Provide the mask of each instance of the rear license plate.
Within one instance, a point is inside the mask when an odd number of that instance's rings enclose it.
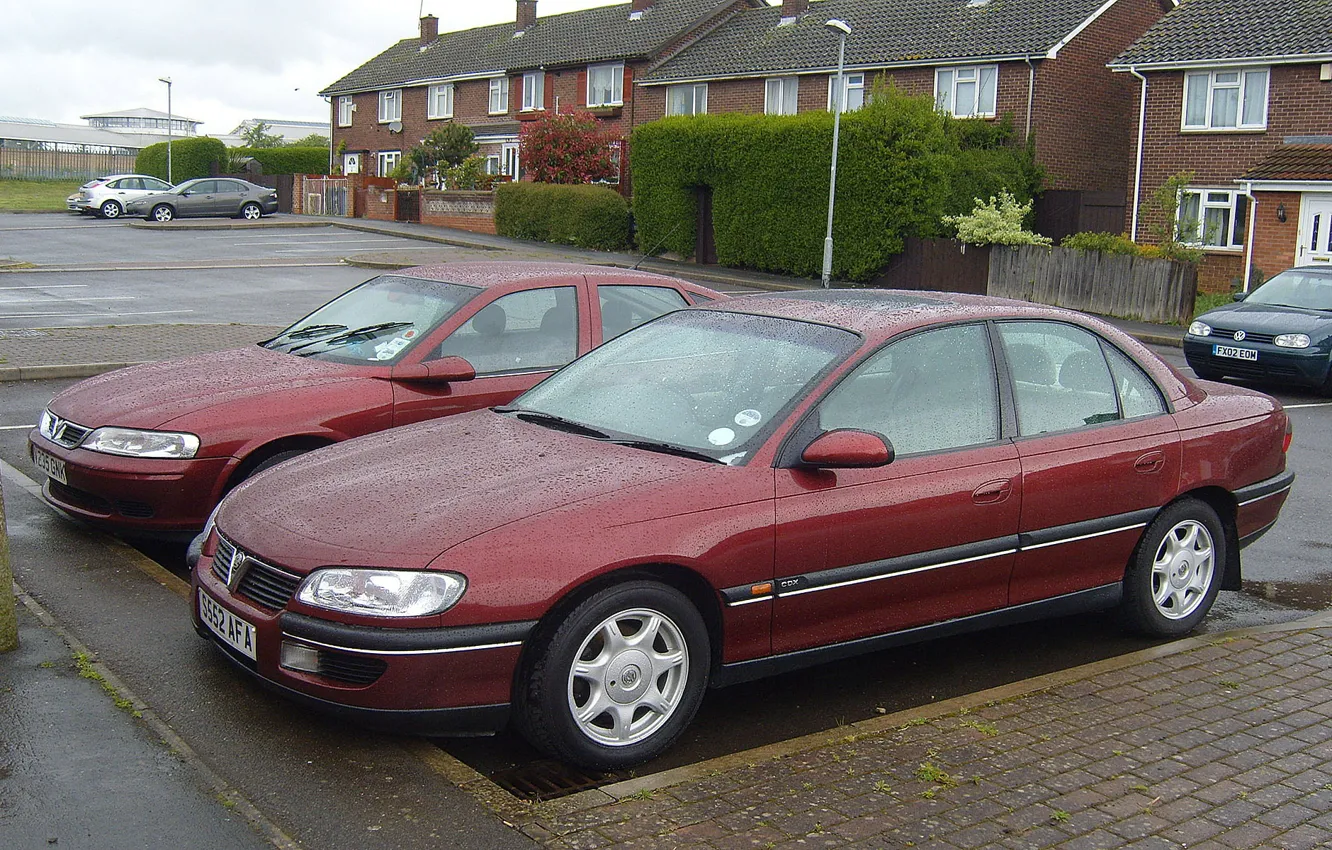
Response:
[[[1258,351],[1254,349],[1243,348],[1230,346],[1214,345],[1212,353],[1216,356],[1251,361],[1256,361],[1258,358]]]
[[[198,590],[199,614],[202,621],[212,632],[234,649],[253,660],[257,660],[256,651],[256,631],[253,625],[224,608],[202,589]]]
[[[34,447],[32,451],[32,461],[35,466],[52,479],[63,485],[67,485],[66,470],[64,461]]]

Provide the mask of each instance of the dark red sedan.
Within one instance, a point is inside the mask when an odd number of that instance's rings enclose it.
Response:
[[[1256,391],[1192,382],[1115,328],[1079,313],[976,296],[835,290],[741,298],[663,316],[588,354],[505,406],[362,438],[310,455],[238,487],[222,504],[193,575],[195,626],[241,667],[300,702],[393,729],[484,732],[512,720],[536,746],[562,759],[596,768],[623,768],[659,754],[690,723],[705,689],[925,638],[1081,610],[1118,607],[1137,630],[1167,637],[1194,629],[1221,590],[1240,587],[1240,549],[1274,525],[1294,477],[1285,469],[1291,424],[1278,402]]]
[[[473,263],[418,267],[377,277],[345,293],[261,345],[120,370],[79,383],[54,398],[29,438],[31,460],[48,476],[43,492],[49,503],[75,517],[128,534],[193,537],[226,491],[255,473],[306,451],[376,431],[507,402],[580,354],[642,322],[674,309],[723,298],[720,293],[673,278],[610,267],[543,263]]]

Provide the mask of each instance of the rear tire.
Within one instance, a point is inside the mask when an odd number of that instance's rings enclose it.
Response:
[[[1163,508],[1145,530],[1131,560],[1123,582],[1122,612],[1128,624],[1136,631],[1154,637],[1176,637],[1192,631],[1207,615],[1219,591],[1227,561],[1225,529],[1215,511],[1206,503],[1186,497]]]
[[[262,209],[258,204],[251,202],[243,205],[240,210],[240,217],[246,220],[253,221],[259,220],[263,214]]]
[[[175,217],[175,211],[168,205],[164,204],[160,204],[151,210],[151,218],[156,221],[164,223],[172,221]]]
[[[103,218],[110,219],[115,219],[120,217],[124,211],[122,207],[116,200],[108,200],[101,205],[100,210],[100,214]]]

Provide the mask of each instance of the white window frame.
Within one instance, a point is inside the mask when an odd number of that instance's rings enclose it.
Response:
[[[1198,131],[1234,131],[1266,129],[1270,87],[1270,67],[1242,67],[1220,68],[1207,71],[1187,72],[1184,76],[1181,113],[1181,130]],[[1214,101],[1218,90],[1226,90],[1237,88],[1236,124],[1232,125],[1214,125],[1213,120]],[[1263,85],[1260,121],[1245,121],[1245,109],[1248,91],[1253,75],[1262,73]],[[1207,85],[1204,119],[1202,123],[1189,123],[1189,92],[1194,80]],[[1218,75],[1237,75],[1237,80],[1233,83],[1226,81],[1218,81]]]
[[[489,89],[488,114],[493,115],[504,114],[509,111],[509,80],[507,76],[489,78]]]
[[[845,97],[842,112],[849,112],[856,111],[864,106],[865,86],[865,74],[844,72],[843,77],[844,82],[843,90]],[[834,111],[837,74],[833,74],[829,78],[828,112]]]
[[[337,118],[339,127],[347,127],[352,126],[354,107],[354,100],[352,96],[348,95],[346,96],[339,96],[337,105],[338,111]]]
[[[377,176],[382,177],[387,177],[397,166],[401,160],[401,150],[393,150],[391,151],[378,151],[376,160]]]
[[[485,173],[488,175],[497,175],[501,173],[502,169],[502,164],[501,155],[497,153],[495,154],[488,154],[485,158]]]
[[[600,107],[623,106],[624,63],[616,62],[593,65],[589,65],[587,69],[586,103],[587,107]],[[599,73],[609,73],[611,77],[610,82],[609,100],[594,99],[594,80]]]
[[[523,79],[522,100],[521,111],[526,112],[544,110],[544,89],[545,71],[532,71],[524,74]]]
[[[1240,251],[1244,250],[1244,235],[1248,225],[1248,204],[1241,205],[1241,200],[1248,201],[1242,190],[1223,187],[1190,187],[1183,188],[1180,192],[1176,218],[1177,237],[1180,242],[1209,250]],[[1224,210],[1228,212],[1227,231],[1223,238],[1209,240],[1205,229],[1208,210]],[[1197,220],[1185,220],[1184,216],[1189,196],[1198,196]],[[1237,224],[1243,228],[1237,234]]]
[[[936,108],[956,117],[969,118],[977,117],[990,118],[997,114],[997,94],[999,70],[998,65],[954,66],[935,69],[935,98]],[[968,111],[959,111],[957,94],[959,85],[970,83],[974,86],[974,95]],[[993,75],[992,102],[982,103],[982,78],[988,73]]]
[[[708,83],[689,83],[667,86],[666,115],[673,116],[699,115],[707,113]],[[687,109],[676,109],[673,94],[685,94],[689,101]]]
[[[383,124],[397,121],[401,121],[401,114],[402,92],[400,88],[391,90],[380,90],[379,95],[379,123]]]
[[[770,77],[765,79],[765,98],[764,113],[771,115],[780,115],[797,114],[799,107],[798,99],[799,85],[799,76],[788,76]],[[785,108],[789,93],[792,107],[789,111]]]
[[[453,118],[454,113],[454,87],[452,83],[429,85],[427,93],[427,120],[433,120]]]

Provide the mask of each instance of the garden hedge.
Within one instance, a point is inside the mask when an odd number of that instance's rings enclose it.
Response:
[[[288,146],[271,148],[239,148],[229,152],[232,157],[250,157],[260,163],[263,175],[292,174],[328,174],[330,156],[328,147],[300,147]]]
[[[573,245],[584,248],[610,251],[630,248],[630,216],[628,204],[618,192],[605,186],[585,185],[563,185],[518,182],[501,184],[496,191],[495,220],[497,233],[508,237]]]
[[[210,137],[188,137],[174,140],[171,144],[171,178],[176,183],[191,179],[210,176],[228,158],[225,143]],[[135,168],[138,173],[155,176],[167,180],[167,142],[162,142],[143,148],[138,155]]]
[[[820,274],[826,224],[833,121],[830,113],[814,112],[788,116],[722,114],[661,119],[634,129],[630,148],[639,249],[653,254],[668,250],[687,257],[694,252],[698,188],[712,189],[714,233],[718,260],[722,264],[810,276]],[[1029,148],[1012,145],[1009,122],[960,121],[936,111],[930,97],[908,97],[882,86],[862,110],[842,115],[834,225],[834,277],[860,281],[874,276],[904,245],[904,238],[948,235],[940,216],[970,211],[976,197],[988,197],[1004,187],[1025,202],[1042,180]]]

